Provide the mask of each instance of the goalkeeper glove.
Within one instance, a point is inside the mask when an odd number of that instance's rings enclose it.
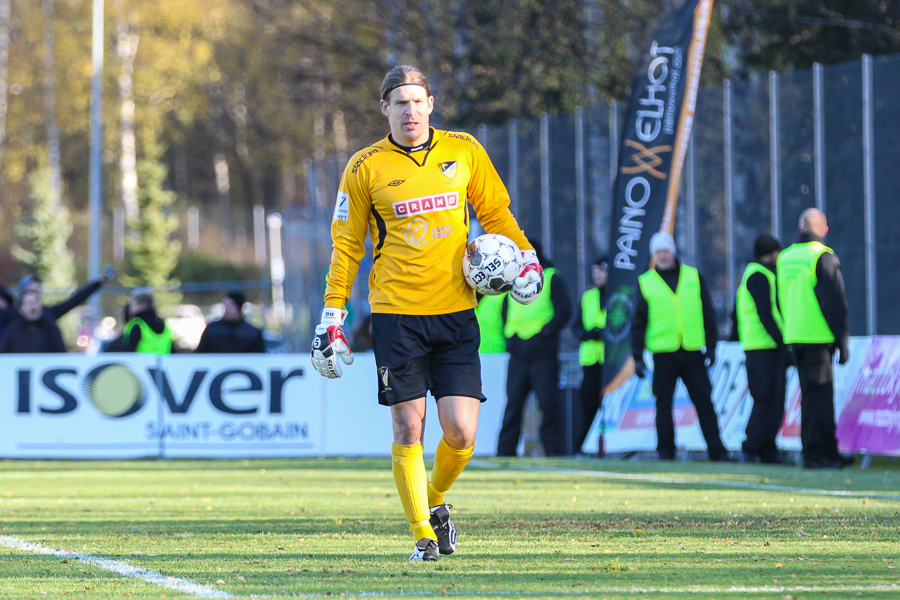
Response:
[[[322,376],[333,379],[341,377],[342,373],[341,365],[337,360],[338,355],[344,364],[349,365],[353,363],[354,358],[341,326],[347,314],[346,310],[326,307],[323,311],[321,322],[315,329],[315,336],[312,342],[311,353],[312,364]]]
[[[523,268],[519,275],[515,280],[510,296],[516,301],[521,304],[530,304],[537,298],[541,291],[543,286],[543,270],[537,258],[535,250],[523,250],[521,263],[522,261]]]

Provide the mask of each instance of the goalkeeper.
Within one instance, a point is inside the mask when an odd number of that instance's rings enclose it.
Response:
[[[536,299],[543,285],[543,272],[534,252],[509,209],[509,196],[483,147],[469,134],[432,129],[428,122],[435,103],[426,77],[416,68],[401,65],[388,72],[382,84],[380,106],[390,126],[390,135],[353,155],[342,176],[332,221],[333,250],[327,280],[321,324],[317,327],[311,350],[313,366],[326,378],[341,377],[342,367],[354,361],[342,328],[352,284],[365,252],[364,242],[367,233],[372,241],[373,257],[369,280],[373,343],[378,374],[378,403],[390,407],[393,426],[392,462],[394,478],[415,545],[410,561],[434,561],[456,549],[456,532],[444,496],[467,463],[473,452],[482,392],[475,293],[464,281],[461,266],[469,230],[468,205],[473,207],[485,231],[509,236],[522,250],[523,268],[510,295],[523,304]],[[434,396],[443,435],[437,446],[431,478],[426,475],[422,449],[427,394]]]

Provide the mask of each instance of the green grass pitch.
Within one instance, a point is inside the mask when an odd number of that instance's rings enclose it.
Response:
[[[447,497],[459,532],[459,551],[434,563],[407,563],[413,545],[394,486],[388,458],[325,458],[227,461],[0,461],[0,598],[17,600],[47,598],[193,598],[210,591],[239,598],[336,597],[413,597],[701,599],[900,598],[900,463],[880,458],[867,470],[807,471],[794,467],[730,464],[574,459],[473,460]],[[194,582],[207,591],[195,592],[113,572],[77,558],[76,553],[125,564],[173,582]],[[58,554],[40,554],[33,547],[55,550]]]

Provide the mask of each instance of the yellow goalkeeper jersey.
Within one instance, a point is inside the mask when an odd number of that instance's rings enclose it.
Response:
[[[343,308],[348,300],[353,282],[365,251],[364,241],[368,231],[373,247],[373,265],[369,275],[369,302],[373,313],[426,315],[450,313],[476,307],[474,291],[466,284],[462,272],[462,259],[468,236],[469,221],[467,206],[471,204],[485,231],[509,236],[522,250],[532,248],[509,209],[509,195],[483,147],[469,134],[432,129],[428,142],[416,148],[406,149],[394,143],[389,136],[354,154],[343,173],[333,214],[332,231],[333,248],[325,295],[325,306]]]

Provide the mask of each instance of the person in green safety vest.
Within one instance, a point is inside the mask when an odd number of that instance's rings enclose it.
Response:
[[[783,319],[777,302],[775,266],[777,258],[782,249],[781,243],[770,235],[761,233],[754,242],[754,261],[748,264],[737,292],[735,306],[736,331],[744,351],[749,393],[753,400],[753,405],[745,430],[745,440],[742,444],[742,461],[748,463],[791,464],[781,458],[775,442],[784,417],[787,368],[790,362],[790,354],[783,340]]]
[[[132,318],[126,323],[123,334],[124,346],[124,351],[129,352],[160,354],[170,354],[172,350],[172,335],[165,323],[156,313],[154,297],[151,291],[144,289],[140,289],[129,299],[129,310]]]
[[[583,294],[573,324],[573,331],[581,343],[579,349],[579,361],[582,366],[582,380],[580,392],[580,414],[576,414],[574,448],[576,452],[580,451],[587,437],[595,417],[602,404],[603,394],[603,368],[605,357],[605,350],[603,338],[606,320],[606,286],[608,279],[608,261],[605,256],[594,261],[591,267],[591,277],[594,285]],[[604,452],[602,432],[598,447],[598,455],[603,458]]]
[[[497,354],[506,352],[506,339],[503,333],[503,308],[507,294],[497,295],[477,295],[478,305],[475,310],[480,332],[479,354]]]
[[[507,400],[497,446],[497,456],[516,456],[521,432],[523,412],[530,391],[535,393],[542,417],[539,434],[546,456],[557,456],[567,453],[563,426],[562,403],[559,385],[559,335],[567,325],[572,313],[571,303],[564,279],[544,255],[539,241],[529,238],[541,265],[545,265],[543,289],[532,303],[525,305],[514,302],[504,302],[504,330],[509,358],[506,389]]]
[[[843,278],[838,257],[824,242],[828,229],[826,215],[815,207],[802,212],[799,223],[800,239],[780,254],[777,261],[777,282],[778,298],[784,319],[784,341],[791,346],[796,358],[801,394],[801,442],[804,468],[842,468],[855,462],[854,456],[840,455],[836,435],[833,377],[833,357],[837,350],[839,364],[845,364],[849,359],[848,311]]]
[[[650,251],[656,266],[640,276],[635,299],[635,312],[632,323],[632,352],[637,377],[644,378],[646,369],[643,359],[644,348],[653,353],[654,364],[652,390],[656,400],[657,452],[661,460],[674,460],[676,451],[674,422],[672,413],[674,393],[678,379],[682,380],[695,407],[701,431],[706,442],[709,459],[713,461],[732,461],[721,440],[716,413],[711,398],[712,388],[707,368],[713,366],[718,338],[715,311],[707,286],[696,268],[681,264],[676,257],[674,238],[668,232],[658,232],[650,238]]]

